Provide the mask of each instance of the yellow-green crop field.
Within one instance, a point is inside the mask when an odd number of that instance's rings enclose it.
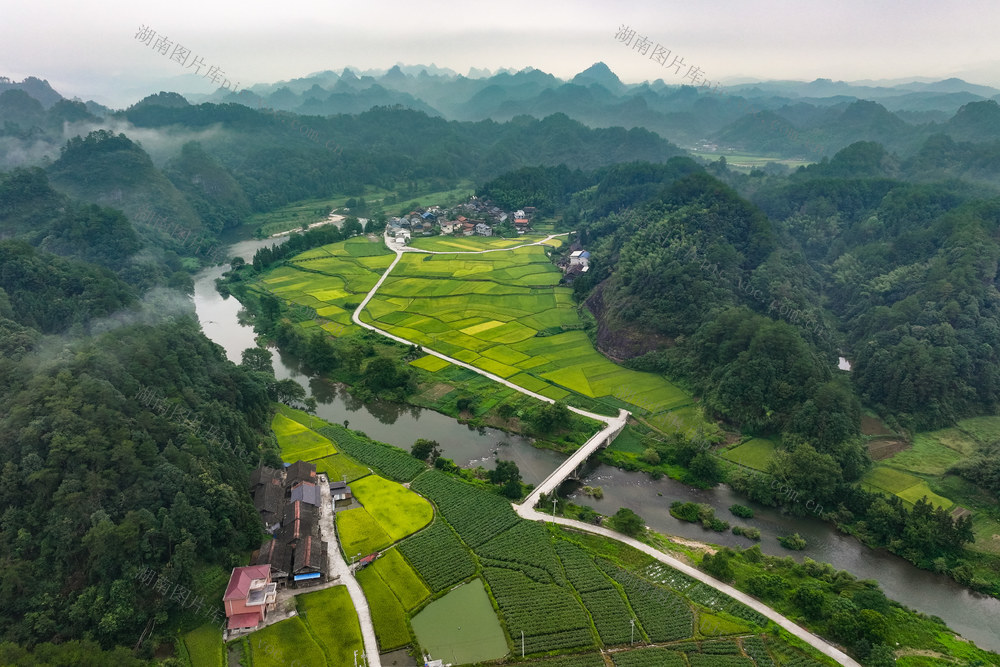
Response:
[[[254,632],[248,639],[251,647],[253,664],[257,667],[281,667],[289,664],[296,659],[300,664],[319,665],[327,664],[326,657],[321,647],[300,616],[295,616]]]
[[[621,368],[598,353],[583,330],[570,288],[558,286],[561,274],[538,245],[497,253],[433,255],[406,253],[366,309],[367,319],[380,328],[498,375],[520,386],[555,399],[563,399],[572,392],[644,412],[657,413],[693,404],[691,397],[661,377]]]
[[[314,309],[318,317],[317,324],[336,336],[351,324],[351,312],[373,286],[395,257],[379,239],[375,242],[361,235],[346,241],[309,250],[268,272],[254,287],[289,302]]]
[[[328,439],[278,411],[272,419],[271,427],[277,438],[283,460],[290,462],[298,460],[310,460],[328,456],[337,453],[333,443]]]
[[[950,500],[934,493],[924,479],[885,465],[875,465],[862,479],[863,484],[890,494],[896,495],[908,503],[914,504],[925,496],[930,503],[948,510],[954,503]]]
[[[323,590],[297,596],[297,606],[310,633],[323,650],[330,666],[350,665],[356,650],[360,654],[364,649],[360,626],[353,602],[345,586],[337,586]]]
[[[372,564],[369,568],[379,576],[399,600],[405,611],[411,611],[430,595],[430,591],[417,574],[395,547],[387,551]]]
[[[433,508],[427,500],[400,484],[376,475],[370,475],[354,482],[351,487],[354,496],[393,541],[399,540],[426,526],[433,518]]]
[[[207,623],[183,635],[184,642],[192,664],[197,665],[204,665],[208,667],[220,667],[224,666],[225,647],[222,639],[222,635],[217,624]]]
[[[554,400],[569,399],[574,394],[598,401],[610,415],[620,406],[640,414],[655,415],[693,406],[693,397],[660,376],[626,369],[605,358],[594,348],[585,331],[570,289],[558,284],[562,276],[541,245],[511,247],[536,241],[540,238],[440,237],[416,238],[413,246],[445,254],[405,253],[361,315],[363,320],[391,333],[494,374]],[[318,325],[334,334],[352,330],[350,306],[359,303],[392,261],[393,255],[381,244],[361,237],[304,252],[286,265],[269,272],[256,286],[288,301],[316,309]],[[446,367],[443,361],[425,357],[412,363],[416,367],[434,373]],[[702,422],[697,410],[686,410],[682,422]],[[558,245],[561,239],[551,239],[547,244]]]

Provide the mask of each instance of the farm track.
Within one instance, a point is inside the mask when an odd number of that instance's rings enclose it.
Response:
[[[606,425],[535,489],[522,504],[512,504],[520,518],[533,521],[549,521],[581,531],[591,533],[615,540],[633,547],[754,609],[814,648],[847,667],[862,666],[841,650],[793,622],[756,599],[655,548],[609,529],[560,517],[551,517],[535,510],[533,506],[544,489],[554,489],[563,478],[600,446],[601,442],[616,429],[620,430],[631,413],[623,408],[617,417],[609,417],[569,406],[571,411],[601,422]],[[396,253],[396,257],[352,314],[352,321],[359,326],[406,345],[412,346],[417,344],[361,321],[360,315],[406,252],[417,252],[431,254],[473,254],[510,251],[517,248],[544,244],[551,239],[565,234],[549,235],[541,241],[509,248],[478,251],[427,251],[406,246],[398,247],[383,235],[385,245]],[[548,403],[554,403],[554,400],[518,386],[494,374],[430,349],[423,348],[426,353],[475,372],[524,394]]]

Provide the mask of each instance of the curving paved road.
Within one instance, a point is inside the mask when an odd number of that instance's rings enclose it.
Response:
[[[429,251],[405,246],[401,248],[390,242],[388,236],[384,235],[385,244],[396,253],[396,257],[352,314],[352,321],[359,326],[406,345],[417,345],[417,343],[392,334],[362,321],[360,317],[361,313],[406,252],[414,252],[432,254],[463,254],[459,253]],[[466,368],[524,394],[545,402],[554,403],[552,399],[518,386],[499,376],[428,348],[422,348],[425,353],[435,356],[458,366]],[[570,406],[568,406],[572,412],[608,424],[622,417],[608,417]],[[488,252],[509,251],[517,248],[543,244],[550,239],[566,234],[553,234],[540,241],[508,248],[479,251],[469,251],[464,254],[476,254]],[[626,412],[626,417],[631,413]]]
[[[535,510],[526,504],[514,505],[515,511],[524,519],[539,521],[551,521],[564,526],[614,539],[640,550],[663,563],[688,575],[722,592],[752,608],[776,623],[789,632],[846,667],[862,667],[859,663],[821,638],[802,628],[761,602],[750,596],[665,553],[639,541],[606,528],[561,517],[553,517]]]
[[[650,546],[606,528],[559,517],[551,517],[533,509],[537,496],[555,480],[563,477],[580,462],[577,458],[578,451],[563,464],[526,498],[523,504],[515,504],[514,509],[522,518],[539,521],[551,521],[586,532],[597,534],[625,543],[690,576],[744,603],[773,621],[789,632],[846,667],[862,667],[859,663],[821,638],[802,628],[754,598]],[[517,248],[543,244],[558,235],[551,235],[540,241],[510,248],[479,251],[460,251],[456,252],[428,251],[406,246],[398,247],[385,233],[383,238],[387,247],[396,253],[396,257],[353,313],[352,320],[359,326],[406,345],[417,345],[411,341],[391,334],[361,320],[360,314],[395,267],[405,252],[418,252],[430,254],[472,254],[507,251]],[[518,386],[494,374],[430,349],[423,348],[424,352],[477,373],[529,396],[550,403],[554,400]],[[584,446],[593,449],[600,443],[600,436],[620,427],[631,413],[622,409],[617,417],[607,417],[569,406],[570,411],[605,423],[606,427],[588,441]],[[364,616],[368,616],[366,601]],[[571,461],[576,461],[567,469]]]

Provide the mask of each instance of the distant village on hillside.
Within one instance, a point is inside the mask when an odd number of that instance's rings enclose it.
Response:
[[[414,236],[439,234],[469,236],[498,236],[511,238],[531,231],[531,222],[536,213],[535,207],[529,206],[513,211],[505,211],[488,200],[483,200],[473,196],[469,201],[449,209],[433,206],[426,208],[417,208],[405,216],[390,218],[387,227],[388,234],[398,243],[405,244]]]
[[[413,237],[434,235],[477,236],[511,238],[533,231],[532,224],[537,212],[535,207],[529,205],[513,211],[504,210],[490,201],[473,196],[469,201],[449,209],[435,206],[417,208],[404,216],[390,218],[385,229],[391,241],[400,246],[409,244]],[[572,244],[569,256],[559,260],[557,264],[570,281],[577,274],[589,271],[590,253],[577,244]]]

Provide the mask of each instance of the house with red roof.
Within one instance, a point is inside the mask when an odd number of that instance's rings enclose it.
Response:
[[[227,638],[239,635],[257,629],[265,619],[268,611],[274,607],[277,585],[271,582],[271,569],[269,565],[258,565],[234,568],[223,599],[227,620]]]

